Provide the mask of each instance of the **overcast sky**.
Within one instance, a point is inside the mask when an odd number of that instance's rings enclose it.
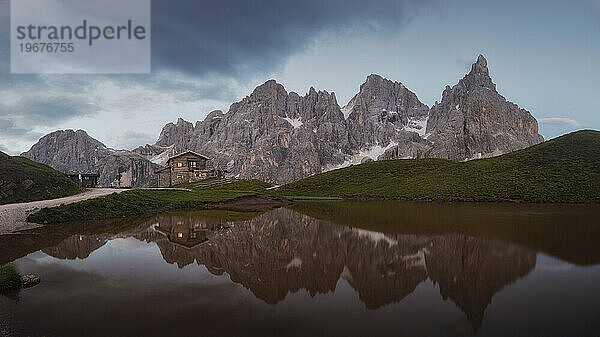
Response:
[[[334,91],[342,107],[356,93],[368,74],[375,73],[404,84],[429,106],[439,99],[445,85],[453,85],[466,74],[480,53],[486,56],[492,77],[500,93],[531,112],[540,122],[540,131],[547,139],[581,128],[600,129],[600,114],[597,107],[600,73],[600,0],[544,1],[421,0],[373,1],[336,0],[240,1],[152,0],[152,75],[11,75],[9,60],[9,0],[0,0],[0,150],[14,155],[26,151],[44,134],[59,129],[83,129],[110,147],[131,149],[146,143],[154,143],[162,127],[180,117],[193,122],[203,119],[212,109],[228,110],[230,104],[250,94],[253,88],[272,78],[283,84],[287,90],[305,94],[312,85],[318,90]]]

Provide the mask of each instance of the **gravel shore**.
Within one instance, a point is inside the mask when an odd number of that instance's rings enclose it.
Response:
[[[57,199],[46,200],[23,203],[0,205],[0,235],[13,233],[17,231],[41,227],[42,225],[26,222],[27,217],[31,214],[43,208],[58,206],[63,204],[67,204],[108,195],[114,193],[120,193],[128,189],[124,189],[99,188],[97,189],[92,189],[76,195]]]

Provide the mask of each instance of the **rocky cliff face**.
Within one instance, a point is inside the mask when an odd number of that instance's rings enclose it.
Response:
[[[420,102],[417,97],[400,83],[386,80],[377,75],[370,75],[359,92],[344,109],[340,108],[333,93],[311,89],[303,97],[294,92],[287,93],[282,85],[271,80],[256,88],[251,95],[232,105],[226,115],[219,111],[211,112],[204,121],[198,122],[193,126],[180,118],[176,124],[169,123],[164,127],[156,144],[138,148],[136,152],[159,164],[163,164],[170,154],[188,149],[210,156],[214,164],[227,169],[242,178],[255,178],[275,183],[285,183],[334,168],[357,164],[365,160],[375,160],[388,149],[400,144],[404,155],[414,157],[423,156],[429,143],[423,138],[428,111],[427,106]]]
[[[490,77],[486,59],[480,55],[477,62],[473,64],[471,72],[451,88],[447,86],[442,95],[442,101],[431,108],[430,115],[427,125],[428,139],[434,144],[427,156],[457,160],[465,160],[498,155],[510,152],[534,145],[543,141],[543,137],[539,135],[537,121],[529,112],[508,101],[496,91],[496,86]]]
[[[256,178],[275,183],[284,183],[328,170],[372,160],[436,157],[457,160],[466,160],[499,155],[539,143],[544,139],[538,134],[537,123],[530,113],[509,102],[498,93],[490,77],[486,59],[481,55],[470,71],[454,88],[447,87],[443,94],[442,102],[430,109],[418,99],[416,95],[399,82],[395,82],[370,74],[358,92],[345,107],[340,108],[333,93],[311,89],[303,97],[293,92],[287,93],[282,85],[271,80],[256,88],[251,95],[232,105],[228,112],[214,111],[203,121],[192,124],[181,119],[175,124],[170,123],[165,126],[157,143],[135,151],[162,165],[170,154],[189,149],[211,156],[218,166],[225,167],[234,175],[244,178]]]
[[[139,159],[143,157],[157,165],[164,165],[169,157],[185,150],[192,150],[211,157],[213,165],[229,171],[233,176],[263,180],[274,183],[285,183],[328,170],[379,159],[442,158],[462,161],[498,155],[527,147],[544,141],[538,133],[537,122],[527,111],[508,101],[498,93],[490,77],[486,59],[480,55],[471,71],[453,87],[446,87],[442,95],[442,100],[430,109],[402,84],[385,79],[377,75],[369,75],[357,94],[341,109],[333,92],[311,90],[303,96],[285,90],[281,84],[271,80],[257,87],[251,94],[240,101],[232,104],[228,112],[214,111],[194,125],[181,119],[164,127],[156,143],[135,149],[132,153],[109,151],[100,143],[90,138],[82,131],[46,136],[27,153],[28,158],[49,164],[62,170],[96,168],[102,171],[101,182],[105,185],[123,184],[122,180],[131,181],[133,186],[144,185],[151,177],[150,164]],[[69,142],[61,142],[61,138],[70,138]]]
[[[361,85],[360,90],[342,110],[347,116],[350,141],[354,149],[371,149],[378,146],[383,148],[395,144],[402,143],[406,141],[425,144],[427,143],[419,137],[424,135],[426,126],[429,108],[419,100],[415,94],[398,82],[393,82],[373,74],[368,76],[365,83]]]
[[[227,169],[243,178],[255,178],[273,182],[285,182],[322,172],[324,167],[342,163],[351,150],[345,119],[333,93],[311,89],[306,95],[300,96],[293,92],[288,93],[282,85],[271,80],[256,88],[251,95],[231,105],[229,112],[224,114],[220,111],[211,112],[203,122],[197,122],[193,128],[190,123],[180,120],[175,124],[167,124],[161,133],[159,140],[156,144],[137,149],[137,153],[149,152],[156,153],[158,149],[168,147],[170,151],[178,152],[184,149],[191,149],[209,156],[213,159],[213,164]],[[158,163],[167,156],[156,156],[148,158]]]
[[[65,172],[73,171],[96,172],[100,174],[99,185],[109,187],[139,187],[148,185],[153,176],[155,171],[159,166],[152,163],[141,155],[124,150],[116,150],[108,148],[103,144],[91,137],[84,130],[60,130],[44,136],[28,151],[22,154],[26,158],[49,165],[58,170]]]

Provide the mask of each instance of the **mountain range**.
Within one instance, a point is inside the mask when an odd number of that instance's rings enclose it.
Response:
[[[442,100],[430,108],[419,100],[417,95],[403,85],[374,74],[368,76],[357,94],[343,108],[339,105],[333,92],[310,90],[304,96],[288,91],[280,84],[272,79],[259,86],[248,96],[232,104],[226,114],[219,110],[210,112],[204,120],[193,124],[182,119],[164,126],[156,143],[139,147],[131,151],[110,149],[81,130],[57,131],[43,137],[28,151],[21,155],[30,159],[47,164],[61,171],[75,170],[96,171],[100,173],[100,184],[104,186],[142,186],[151,184],[154,170],[165,164],[170,156],[185,150],[191,150],[209,156],[213,166],[227,169],[232,176],[256,179],[281,184],[330,170],[379,159],[440,158],[462,161],[495,156],[541,143],[544,138],[538,134],[537,121],[529,112],[508,101],[498,93],[489,73],[486,59],[480,55],[468,74],[453,87],[447,86],[442,95]]]

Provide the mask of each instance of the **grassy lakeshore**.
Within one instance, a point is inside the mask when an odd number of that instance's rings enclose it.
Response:
[[[327,172],[300,180],[283,186],[276,191],[277,195],[295,197],[334,197],[368,199],[375,198],[418,200],[464,201],[515,201],[553,203],[577,203],[600,202],[600,132],[587,130],[572,133],[529,148],[492,158],[462,162],[437,159],[393,160],[372,162]]]
[[[523,150],[492,158],[462,162],[437,159],[395,160],[372,162],[332,171],[302,179],[273,190],[268,190],[269,184],[256,180],[243,180],[208,188],[197,188],[198,183],[176,186],[192,190],[134,190],[62,206],[44,209],[28,217],[28,221],[43,224],[88,220],[100,220],[153,214],[172,210],[210,208],[210,204],[226,202],[241,197],[262,195],[273,198],[316,200],[341,198],[461,201],[515,201],[549,203],[600,203],[600,131],[578,131]]]
[[[212,188],[192,191],[178,190],[168,190],[136,189],[120,193],[61,206],[43,209],[31,215],[26,219],[30,222],[42,224],[50,224],[88,220],[98,220],[150,215],[162,212],[184,209],[199,209],[206,208],[208,204],[224,202],[247,196],[253,196],[262,193],[268,184],[256,181],[239,181]]]

